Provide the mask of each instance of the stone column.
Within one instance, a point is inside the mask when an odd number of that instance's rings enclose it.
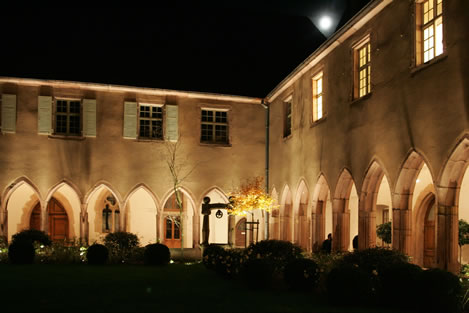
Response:
[[[198,215],[193,215],[193,247],[195,248],[199,248],[200,246],[200,216]]]
[[[80,216],[80,242],[88,244],[89,242],[89,226],[87,208],[87,204],[82,203],[80,207],[81,207]]]
[[[48,208],[48,203],[45,203],[41,202],[41,213],[40,217],[41,223],[41,229],[39,230],[45,231],[43,232],[48,233],[49,224],[48,217],[48,211],[47,206]]]
[[[228,215],[228,245],[229,243],[230,247],[233,247],[234,242],[235,230],[235,216],[233,215]]]
[[[458,206],[449,206],[438,204],[437,226],[436,263],[438,267],[455,273],[459,272],[458,253]]]
[[[397,250],[407,255],[411,256],[412,254],[411,244],[412,228],[412,215],[410,210],[396,208],[392,208],[392,245],[393,249]]]
[[[156,217],[156,238],[157,242],[162,243],[164,242],[164,234],[162,234],[162,224],[161,226],[162,220],[162,214],[161,214],[157,212]]]
[[[372,211],[367,211],[359,210],[359,218],[358,247],[360,250],[370,248],[376,246],[376,213]]]

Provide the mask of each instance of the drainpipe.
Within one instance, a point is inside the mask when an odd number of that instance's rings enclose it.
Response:
[[[269,193],[269,160],[270,140],[269,136],[270,124],[270,107],[268,102],[264,99],[263,98],[261,104],[264,108],[266,113],[265,116],[265,126],[266,130],[265,137],[266,142],[265,145],[265,191],[268,195]],[[269,212],[265,212],[265,234],[264,238],[269,240]]]

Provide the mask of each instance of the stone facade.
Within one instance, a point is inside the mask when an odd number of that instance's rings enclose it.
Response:
[[[12,234],[31,225],[31,211],[40,203],[40,228],[50,230],[47,208],[52,197],[62,203],[69,217],[69,237],[80,237],[91,241],[99,239],[103,226],[101,210],[107,203],[112,215],[122,211],[112,227],[138,233],[148,242],[164,238],[170,207],[166,205],[172,194],[171,179],[164,156],[166,141],[126,138],[126,103],[162,105],[163,125],[167,125],[176,107],[177,127],[165,130],[173,136],[177,132],[185,165],[196,169],[183,184],[187,237],[183,243],[186,248],[197,247],[201,240],[201,206],[204,195],[212,196],[212,202],[227,202],[226,194],[248,177],[264,176],[267,159],[269,189],[280,205],[266,218],[258,211],[255,218],[268,222],[268,229],[261,228],[259,240],[269,233],[271,238],[290,240],[309,250],[318,250],[329,232],[333,235],[332,248],[336,251],[351,250],[353,237],[358,236],[358,249],[384,244],[376,236],[376,226],[388,221],[392,223],[392,247],[410,255],[416,264],[428,267],[436,266],[454,271],[458,269],[458,218],[469,219],[469,180],[465,180],[469,154],[469,60],[467,56],[469,32],[469,2],[459,0],[430,0],[424,1],[374,0],[301,64],[264,99],[164,90],[77,83],[5,78],[0,79],[0,91],[3,95],[0,169],[2,234],[10,238]],[[51,97],[54,104],[57,99],[79,99],[84,113],[96,118],[95,127],[88,116],[82,123],[80,136],[67,137],[41,131],[41,97]],[[201,113],[204,109],[228,112],[229,137],[228,144],[201,143]],[[211,216],[214,231],[210,242],[230,243],[242,241],[234,226],[240,221],[225,217],[218,221]],[[13,109],[4,109],[7,103],[16,103],[15,119],[8,118]],[[266,142],[265,123],[266,108],[269,115],[269,138]],[[96,100],[94,112],[86,100]],[[430,15],[429,2],[435,6]]]

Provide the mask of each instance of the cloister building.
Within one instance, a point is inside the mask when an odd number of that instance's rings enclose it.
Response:
[[[309,251],[318,249],[328,233],[332,234],[334,251],[352,250],[352,239],[358,235],[358,249],[384,244],[376,236],[376,225],[392,221],[392,247],[409,255],[416,264],[455,271],[459,268],[458,219],[469,219],[469,175],[465,175],[469,158],[469,2],[461,0],[374,0],[324,43],[263,99],[226,95],[87,83],[4,77],[0,78],[1,107],[0,166],[1,209],[0,230],[7,239],[20,230],[34,228],[48,231],[55,240],[78,238],[93,243],[111,231],[122,230],[136,233],[144,244],[158,240],[172,247],[199,248],[202,236],[201,206],[204,197],[209,195],[212,203],[227,203],[229,193],[249,178],[264,175],[269,193],[277,200],[278,206],[269,214],[257,211],[247,219],[260,220],[258,239],[271,238],[293,241]],[[210,215],[210,242],[242,246],[254,238],[242,226],[246,218],[230,216],[225,213],[221,218]],[[173,181],[167,163],[167,147],[178,143],[178,163],[188,174],[181,186],[184,207],[182,244],[173,191]],[[469,262],[469,250],[463,249],[462,261]]]

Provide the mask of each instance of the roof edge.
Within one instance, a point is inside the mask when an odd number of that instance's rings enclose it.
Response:
[[[80,88],[98,91],[119,92],[132,92],[141,93],[149,95],[173,96],[177,96],[210,100],[215,100],[232,101],[246,103],[261,104],[264,99],[244,96],[220,94],[190,91],[181,91],[175,90],[144,87],[136,87],[120,85],[93,83],[70,81],[35,79],[27,78],[5,77],[0,76],[0,83],[10,83],[33,86],[49,85],[55,87],[63,87]]]
[[[295,81],[302,75],[318,63],[337,47],[357,31],[365,24],[375,16],[394,0],[374,0],[369,3],[356,14],[345,24],[328,39],[322,44],[309,56],[301,63],[285,78],[265,97],[269,102],[273,101]]]

